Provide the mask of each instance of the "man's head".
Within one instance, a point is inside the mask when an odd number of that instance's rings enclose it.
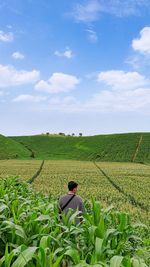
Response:
[[[68,187],[69,191],[73,191],[71,192],[76,193],[78,184],[77,183],[73,181],[69,181],[68,183]]]

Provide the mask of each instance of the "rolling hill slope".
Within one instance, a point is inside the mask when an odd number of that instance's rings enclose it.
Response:
[[[23,136],[17,137],[10,137],[15,141],[22,144],[32,152],[32,157],[40,159],[66,159],[89,160],[106,161],[135,162],[139,162],[143,163],[150,162],[150,133],[131,133],[127,134],[121,134],[103,135],[79,137],[66,136],[48,135]]]
[[[6,137],[2,135],[0,135],[0,159],[6,159],[25,158],[29,158],[30,156],[30,152],[23,146],[20,143],[16,141],[11,138]]]

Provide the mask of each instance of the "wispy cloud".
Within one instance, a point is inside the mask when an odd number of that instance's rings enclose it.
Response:
[[[96,43],[98,41],[98,37],[96,31],[95,31],[91,29],[87,29],[86,31],[88,34],[88,40],[92,43]]]
[[[74,89],[77,84],[79,84],[80,81],[79,80],[76,76],[71,75],[62,73],[53,73],[53,74],[47,81],[41,80],[35,85],[35,89],[42,91],[44,91],[50,93],[54,93],[67,92]]]
[[[92,0],[88,0],[83,3],[85,4],[75,4],[71,13],[71,15],[74,19],[77,22],[88,23],[92,23],[99,19],[101,14],[106,13],[114,15],[118,17],[130,16],[135,15],[139,15],[142,11],[144,9],[148,10],[150,7],[149,0],[125,0],[127,1],[119,0]]]
[[[33,84],[39,80],[40,76],[40,72],[36,70],[29,71],[23,70],[16,70],[14,66],[6,65],[0,65],[0,88],[10,87],[13,86],[17,86],[27,84]]]
[[[19,60],[23,60],[25,57],[23,54],[17,51],[13,53],[12,56],[13,58]]]
[[[41,102],[47,100],[47,97],[43,96],[37,96],[26,94],[23,94],[19,95],[12,100],[12,102],[34,102],[36,103]]]
[[[70,59],[73,57],[73,53],[71,49],[70,48],[66,48],[65,51],[61,52],[57,50],[54,52],[54,56],[55,55],[59,57],[64,57]]]
[[[14,36],[12,32],[5,32],[1,30],[0,31],[0,41],[5,42],[12,42],[14,40]]]
[[[99,12],[101,11],[101,7],[99,1],[95,0],[89,0],[91,1],[86,1],[85,4],[77,4],[75,5],[71,14],[75,20],[77,22],[90,23],[96,21],[99,17]]]

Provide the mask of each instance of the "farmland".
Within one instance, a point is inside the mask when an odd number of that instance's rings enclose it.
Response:
[[[0,135],[0,159],[11,159],[20,158],[24,159],[25,158],[29,158],[30,154],[28,150],[23,146],[19,143],[14,140],[13,140],[10,138],[6,137],[2,135]]]
[[[58,159],[89,160],[98,159],[104,161],[131,161],[135,151],[140,138],[141,134],[119,134],[117,135],[107,135],[86,137],[58,136],[54,136],[48,135],[50,136],[42,135],[33,136],[17,137],[13,137],[12,139],[23,144],[33,150],[35,157],[45,159]]]
[[[150,267],[150,203],[149,199],[150,193],[150,134],[144,134],[125,134],[105,136],[84,137],[50,136],[42,135],[36,136],[9,138],[1,136],[0,142],[2,150],[0,157],[0,267],[7,267],[76,267]],[[59,196],[67,192],[67,184],[70,179],[79,182],[78,193],[83,199],[87,211],[83,216],[83,224],[75,225],[74,218],[77,212],[71,216],[69,222],[63,214],[60,222],[57,205]]]
[[[27,136],[7,137],[1,136],[0,141],[0,146],[2,149],[2,153],[0,153],[0,159],[9,159],[13,158],[24,159],[35,159],[70,160],[80,160],[87,161],[94,160],[106,162],[106,161],[110,162],[131,162],[150,163],[150,133],[130,133],[128,134],[115,134],[107,135],[85,136],[72,136],[50,135],[44,135],[44,134],[32,136]],[[9,146],[6,144],[9,143]]]
[[[93,267],[150,267],[150,257],[149,228],[142,224],[133,224],[130,219],[129,215],[123,212],[117,212],[110,207],[105,209],[101,207],[100,202],[93,200],[87,204],[85,203],[87,211],[83,216],[83,223],[79,225],[75,225],[74,217],[78,215],[78,211],[71,216],[69,220],[62,213],[62,219],[60,220],[57,206],[57,202],[50,197],[43,196],[41,193],[35,192],[25,183],[21,182],[15,178],[1,179],[0,190],[0,242],[1,246],[0,253],[0,266],[15,267],[61,267]]]
[[[38,168],[39,168],[42,161],[40,160],[33,160],[35,161],[27,160],[22,160],[24,161],[18,160],[1,160],[0,163],[0,178],[4,178],[8,176],[17,176],[26,181],[33,176],[36,172]]]
[[[93,196],[98,200],[100,200],[102,206],[105,207],[112,205],[117,209],[121,211],[128,211],[134,219],[148,223],[150,206],[149,198],[150,192],[150,165],[130,163],[119,163],[97,162],[95,163],[87,161],[55,160],[46,160],[40,173],[33,183],[32,186],[35,191],[40,191],[47,195],[51,195],[56,198],[65,193],[67,189],[66,186],[68,181],[72,179],[76,180],[79,184],[79,193],[83,199],[88,200]],[[40,166],[42,161],[38,160],[9,160],[5,161],[0,161],[0,177],[3,178],[7,176],[18,175],[23,180],[27,181],[36,173]]]

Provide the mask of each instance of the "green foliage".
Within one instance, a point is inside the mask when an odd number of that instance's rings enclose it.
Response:
[[[28,150],[26,148],[16,141],[10,138],[6,137],[2,135],[0,135],[0,159],[11,159],[24,158],[28,158],[30,154]]]
[[[134,159],[135,162],[150,162],[150,155],[149,151],[150,147],[150,133],[131,133],[129,134],[115,134],[109,135],[85,136],[74,137],[70,136],[46,135],[25,136],[19,137],[12,137],[12,139],[22,144],[26,147],[30,148],[31,151],[34,151],[35,158],[42,159],[70,159],[85,160],[108,161],[130,162]],[[138,150],[139,150],[135,159],[134,157],[137,148],[141,135],[142,135],[142,141]]]
[[[21,182],[16,178],[1,179],[0,186],[1,191],[0,202],[0,267],[63,267],[67,266],[85,267],[91,266],[96,267],[146,267],[150,266],[150,229],[142,224],[132,224],[129,216],[125,213],[120,213],[115,211],[111,208],[103,209],[98,201],[92,200],[90,208],[88,205],[88,212],[83,215],[83,224],[76,225],[74,221],[76,213],[71,216],[69,221],[64,219],[60,221],[57,205],[57,201],[44,196],[40,193],[33,192],[31,188],[25,183]]]
[[[117,134],[107,135],[85,136],[76,136],[54,135],[42,135],[28,136],[6,137],[0,135],[0,145],[1,149],[0,154],[0,159],[11,159],[15,158],[22,159],[26,158],[47,159],[69,159],[84,160],[107,161],[129,162],[133,161],[142,163],[146,163],[150,162],[150,133],[132,133],[128,134]],[[139,146],[138,146],[141,136],[142,140]],[[136,154],[137,147],[139,148]]]

